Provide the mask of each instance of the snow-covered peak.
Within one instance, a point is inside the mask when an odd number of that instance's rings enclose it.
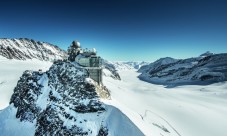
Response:
[[[150,64],[148,63],[150,62],[138,61],[107,61],[107,63],[112,64],[115,68],[115,69],[119,71],[124,70],[134,70],[132,69],[137,70],[142,66]]]
[[[209,52],[208,52],[202,55],[202,57],[192,58],[177,60],[169,58],[161,59],[160,59],[149,65],[140,68],[139,72],[141,72],[140,79],[148,81],[154,83],[169,85],[191,84],[207,84],[227,80],[227,55],[226,53],[220,54],[213,54]]]
[[[176,62],[177,61],[179,60],[169,57],[164,57],[166,58],[161,58],[158,60],[153,63],[155,63],[160,65],[164,65]]]
[[[150,71],[148,70],[151,69],[155,69],[161,66],[166,65],[168,65],[176,62],[179,60],[169,57],[164,57],[166,58],[161,58],[152,63],[148,64],[150,65],[145,65],[139,68],[141,69],[137,70],[142,73]]]
[[[37,59],[47,61],[51,61],[59,59],[64,59],[66,56],[66,52],[55,45],[44,42],[36,41],[35,40],[26,38],[12,39],[2,38],[4,39],[0,39],[0,56],[2,56],[8,59],[26,60],[27,59]]]
[[[143,136],[143,133],[119,110],[112,106],[106,105],[100,101],[95,84],[91,84],[87,71],[77,65],[78,64],[64,61],[56,61],[47,72],[42,73],[35,71],[25,71],[18,82],[10,101],[10,106],[0,112],[0,129],[1,135],[24,135],[28,136],[37,135],[80,135],[97,136],[118,135],[127,134],[133,136]]]
[[[214,55],[214,53],[212,53],[209,51],[206,52],[200,55],[202,57]]]
[[[133,68],[137,70],[141,67],[145,65],[148,65],[149,63],[150,62],[140,61],[127,61],[129,62],[125,61],[127,62],[121,62],[125,64],[125,65],[129,65],[132,69]]]

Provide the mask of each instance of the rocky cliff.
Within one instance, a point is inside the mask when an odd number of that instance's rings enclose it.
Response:
[[[34,135],[38,136],[49,135],[67,135],[71,136],[80,135],[80,136],[87,135],[93,136],[120,135],[130,135],[138,136],[143,135],[139,129],[122,113],[117,109],[115,107],[109,106],[101,102],[96,90],[96,86],[91,81],[86,70],[79,67],[77,63],[72,63],[64,61],[57,61],[52,65],[48,71],[43,73],[34,71],[25,71],[18,82],[10,101],[10,106],[0,112],[0,130],[2,135]]]

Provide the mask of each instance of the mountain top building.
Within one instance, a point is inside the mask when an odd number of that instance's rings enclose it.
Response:
[[[83,49],[80,47],[80,43],[77,41],[73,41],[69,48],[68,49],[68,60],[72,62],[76,62],[85,69],[89,72],[89,74],[90,78],[97,82],[100,86],[102,83],[102,58],[99,56],[97,56],[97,52],[95,48],[91,49]]]

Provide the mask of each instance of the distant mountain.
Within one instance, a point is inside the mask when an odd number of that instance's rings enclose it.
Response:
[[[177,62],[179,60],[169,57],[165,57],[167,58],[161,58],[154,62],[155,63],[150,63],[149,65],[145,65],[141,66],[139,70],[137,71],[139,72],[143,72],[141,73],[147,72],[152,68],[161,67],[161,66]]]
[[[105,61],[107,62],[114,67],[115,67],[115,69],[119,71],[120,70],[129,70],[133,69],[137,70],[141,67],[145,65],[148,65],[149,63],[150,62],[138,61]]]
[[[115,64],[114,66],[113,63],[109,61],[105,60],[103,62],[103,75],[107,77],[112,77],[112,78],[117,80],[121,80],[121,78],[116,67],[115,68]]]
[[[66,57],[66,52],[58,47],[52,44],[44,42],[36,41],[35,40],[26,38],[12,39],[2,38],[4,39],[0,39],[0,56],[2,56],[8,59],[26,60],[29,59],[36,59],[44,61],[51,61],[57,59],[62,59]]]
[[[127,68],[127,65],[129,69],[137,69],[135,70],[141,69],[139,68],[145,65],[148,65],[149,63],[150,62],[140,61],[127,61],[129,62],[125,61],[127,62],[117,62],[116,65],[119,64],[119,65],[123,64],[124,67],[124,64]],[[119,68],[120,70],[120,67]]]
[[[206,56],[210,56],[215,54],[213,53],[212,53],[209,51],[206,52],[200,55],[201,57]]]
[[[104,60],[103,63],[103,75],[109,77],[111,77],[118,80],[121,80],[121,78],[118,72],[124,70],[137,70],[142,66],[150,64],[147,62],[138,62],[134,61],[136,62],[130,61],[126,62],[122,61],[110,61]]]
[[[163,58],[156,61],[148,65],[144,66],[139,69],[139,72],[141,72],[140,79],[143,80],[153,83],[162,84],[170,86],[182,85],[187,84],[208,84],[222,81],[227,80],[227,53],[218,54],[214,54],[209,52],[206,52],[198,57],[185,59],[179,59],[179,60],[167,57],[168,58]]]
[[[78,63],[72,63],[65,61],[56,61],[47,72],[42,73],[35,71],[25,71],[18,82],[10,101],[10,106],[1,111],[0,112],[0,129],[1,135],[14,135],[39,136],[48,135],[52,136],[59,135],[65,135],[69,136],[76,135],[98,136],[117,135],[143,136],[143,134],[121,111],[114,107],[105,104],[101,102],[97,90],[97,85],[92,82],[87,71],[79,67]]]

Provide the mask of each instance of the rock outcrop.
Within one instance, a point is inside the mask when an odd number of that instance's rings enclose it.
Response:
[[[88,72],[84,69],[79,67],[77,63],[73,63],[65,61],[56,61],[50,68],[48,71],[43,73],[34,71],[25,71],[18,82],[10,101],[10,106],[0,112],[0,130],[2,135],[26,135],[30,136],[34,135],[38,136],[49,135],[53,136],[58,135],[58,136],[62,135],[73,136],[77,135],[82,136],[88,135],[89,136],[125,135],[126,132],[128,135],[141,136],[143,135],[139,129],[122,113],[119,110],[112,106],[107,105],[100,101],[100,98],[97,93],[96,84],[93,84],[90,80]]]

